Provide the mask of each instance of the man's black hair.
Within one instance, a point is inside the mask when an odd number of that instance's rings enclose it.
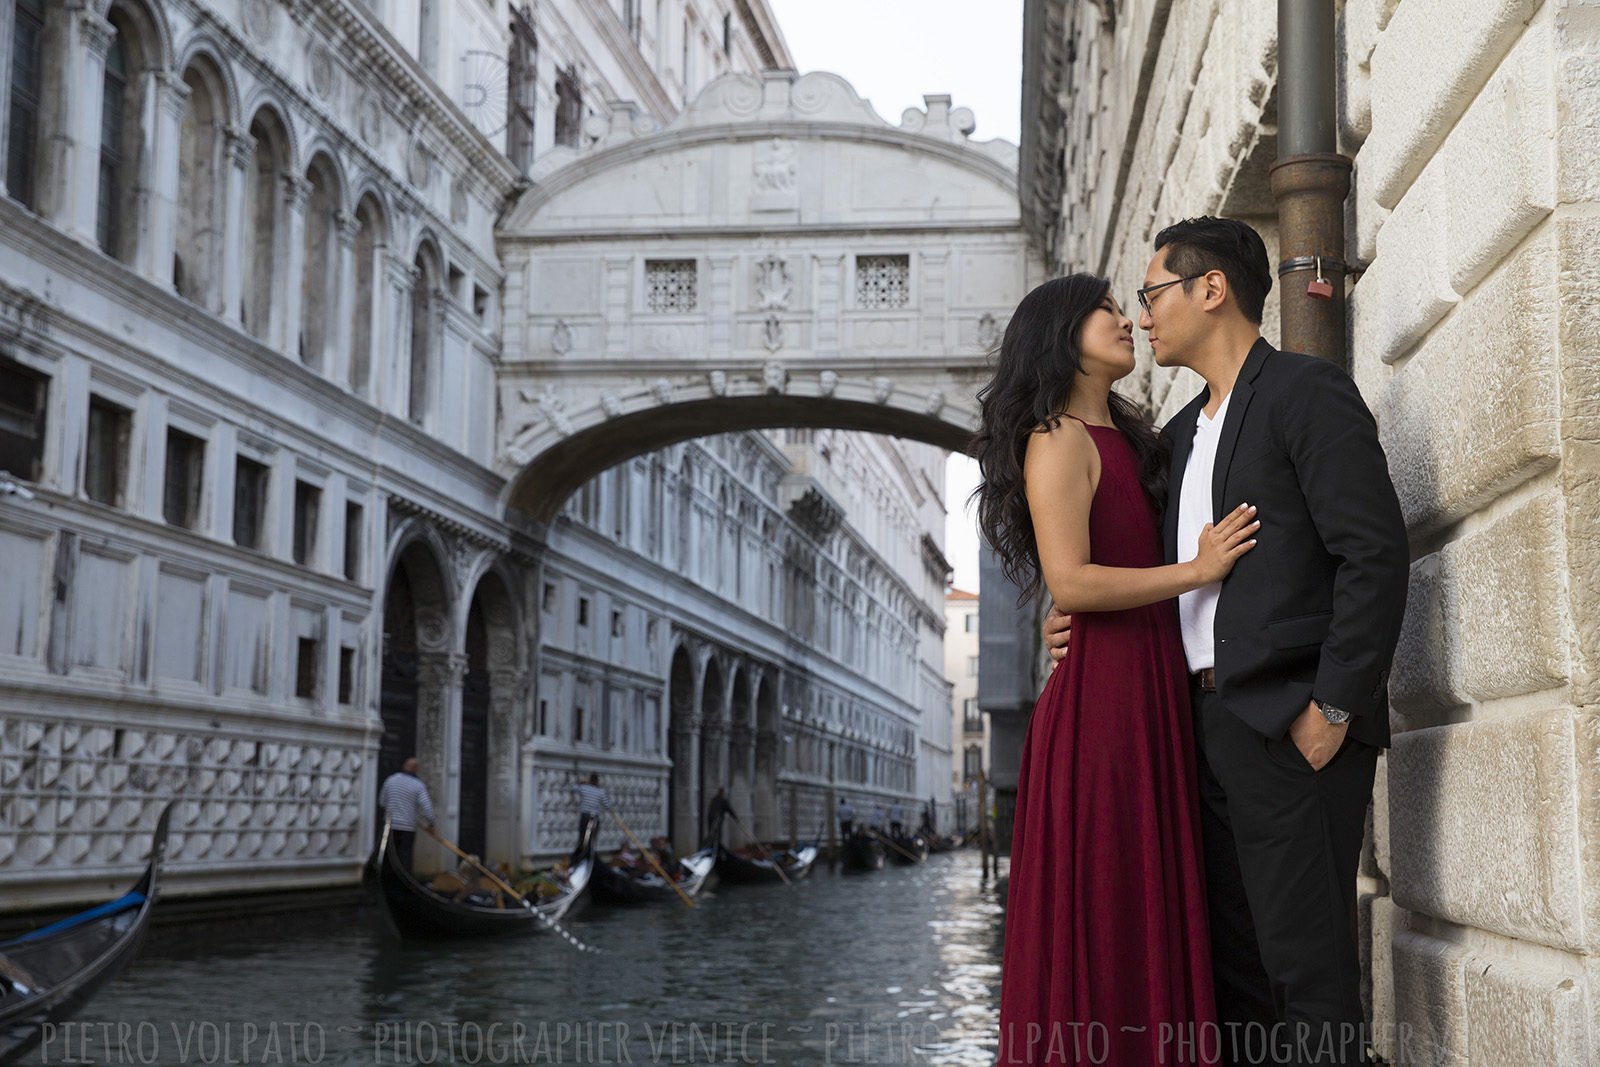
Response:
[[[1184,220],[1166,227],[1157,234],[1154,244],[1157,251],[1167,247],[1166,268],[1179,277],[1190,277],[1217,270],[1223,273],[1242,313],[1253,323],[1260,325],[1266,298],[1272,287],[1272,276],[1265,245],[1259,233],[1245,223],[1231,219],[1204,216]],[[1191,283],[1184,283],[1183,290],[1189,292]]]

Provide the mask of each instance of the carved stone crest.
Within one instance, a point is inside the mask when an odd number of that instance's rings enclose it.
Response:
[[[519,389],[519,395],[522,400],[536,406],[558,433],[565,437],[572,433],[571,421],[567,411],[565,400],[557,394],[552,386],[546,385],[540,392],[534,393],[527,389]]]
[[[880,404],[886,404],[893,390],[893,380],[885,376],[877,376],[872,379],[873,393],[875,401]]]
[[[763,367],[763,381],[766,392],[770,394],[779,394],[785,391],[789,374],[781,362],[773,360],[766,363]]]
[[[727,374],[719,369],[709,372],[708,378],[711,391],[714,396],[721,397],[726,395],[727,389]]]
[[[383,127],[382,109],[375,97],[369,94],[360,103],[357,110],[357,121],[359,134],[362,140],[372,147],[378,147],[382,139]]]
[[[623,412],[623,406],[619,397],[614,393],[607,392],[601,396],[601,406],[608,418],[618,418]]]
[[[776,352],[784,346],[784,336],[782,323],[778,315],[772,314],[766,319],[763,329],[763,343],[769,352]]]
[[[436,159],[431,149],[419,138],[413,140],[407,155],[407,174],[411,184],[419,190],[426,190],[432,182]]]
[[[267,43],[272,39],[276,26],[276,5],[274,0],[246,0],[243,10],[243,19],[244,27],[248,35],[260,43]]]
[[[758,149],[753,168],[756,189],[765,192],[792,192],[795,185],[797,149],[795,145],[780,138],[774,138]]]
[[[652,392],[660,404],[668,404],[672,401],[673,388],[669,378],[659,378],[652,385]]]
[[[787,270],[786,261],[778,255],[768,255],[757,263],[755,292],[758,309],[767,310],[787,310],[793,290],[793,280]]]
[[[562,319],[557,319],[552,329],[550,346],[553,352],[558,355],[564,355],[571,351],[573,344],[572,332],[567,323]]]
[[[833,396],[839,381],[839,375],[833,370],[823,370],[819,376],[819,394],[824,397],[829,397]]]
[[[945,395],[942,390],[934,389],[927,397],[924,403],[924,412],[930,416],[937,416],[946,404]]]
[[[319,43],[313,46],[309,57],[308,70],[308,84],[313,94],[322,100],[329,101],[336,95],[338,87],[338,71],[332,55],[326,46]]]
[[[977,328],[977,338],[979,346],[986,350],[992,349],[998,345],[1001,339],[999,324],[992,313],[985,312],[979,320]]]

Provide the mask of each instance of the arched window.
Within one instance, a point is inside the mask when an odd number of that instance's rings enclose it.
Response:
[[[435,255],[430,247],[425,246],[418,251],[414,264],[415,278],[412,293],[412,324],[410,386],[408,416],[411,422],[421,425],[427,414],[429,389],[437,347],[436,326],[440,272]]]
[[[220,79],[197,63],[185,70],[183,81],[189,93],[180,121],[178,183],[173,271],[173,286],[180,295],[210,310],[220,310],[223,185],[220,178],[224,170],[223,128],[224,124]]]
[[[354,248],[355,292],[352,310],[351,347],[349,366],[349,386],[355,393],[364,394],[369,386],[375,324],[381,322],[379,256],[386,243],[382,209],[371,194],[362,198],[356,209],[357,230]]]
[[[309,188],[304,229],[304,256],[298,350],[301,361],[315,370],[324,367],[328,335],[327,326],[337,306],[335,256],[335,214],[340,206],[335,175],[326,157],[318,156],[305,173]]]
[[[37,162],[43,60],[44,10],[42,0],[15,0],[9,95],[9,130],[7,143],[6,182],[8,196],[31,209],[35,209],[35,177]]]
[[[127,259],[122,236],[124,177],[125,106],[128,102],[128,67],[127,44],[123,30],[114,20],[115,31],[112,43],[106,56],[102,92],[100,155],[96,231],[97,241],[101,249],[109,255]]]
[[[281,120],[270,110],[262,108],[252,120],[248,131],[255,142],[253,161],[246,174],[244,238],[243,243],[243,321],[246,329],[258,339],[270,341],[272,334],[271,318],[274,306],[277,265],[280,261],[278,226],[281,200],[279,176],[288,166],[288,138]]]

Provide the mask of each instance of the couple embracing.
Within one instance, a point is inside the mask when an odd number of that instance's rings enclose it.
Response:
[[[1372,417],[1346,373],[1326,361],[1274,349],[1259,333],[1272,275],[1261,236],[1239,221],[1200,217],[1163,229],[1137,300],[1157,365],[1194,369],[1207,386],[1159,432],[1112,385],[1134,369],[1133,326],[1101,278],[1078,274],[1046,282],[1022,300],[1008,326],[981,409],[979,523],[1008,575],[1028,595],[1044,591],[1054,604],[1044,630],[1056,664],[1030,719],[1019,778],[1003,959],[1000,1064],[1342,1064],[1363,1062],[1365,1042],[1355,921],[1356,875],[1378,752],[1388,742],[1387,675],[1404,612],[1409,561],[1405,529]]]

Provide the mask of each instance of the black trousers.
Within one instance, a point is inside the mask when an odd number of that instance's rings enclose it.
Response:
[[[1225,1064],[1343,1065],[1367,1062],[1355,918],[1356,875],[1379,749],[1349,737],[1337,755],[1319,771],[1313,771],[1291,738],[1266,738],[1226,709],[1216,693],[1194,689],[1193,698],[1215,991]]]
[[[580,813],[578,824],[578,843],[569,857],[569,864],[577,863],[585,838],[585,834],[590,824],[597,821],[598,816],[586,813]]]
[[[414,850],[415,831],[398,830],[391,827],[390,832],[392,847],[401,866],[408,872],[412,870]]]
[[[851,836],[853,820],[849,819],[840,819],[840,829],[841,837],[848,838]]]

